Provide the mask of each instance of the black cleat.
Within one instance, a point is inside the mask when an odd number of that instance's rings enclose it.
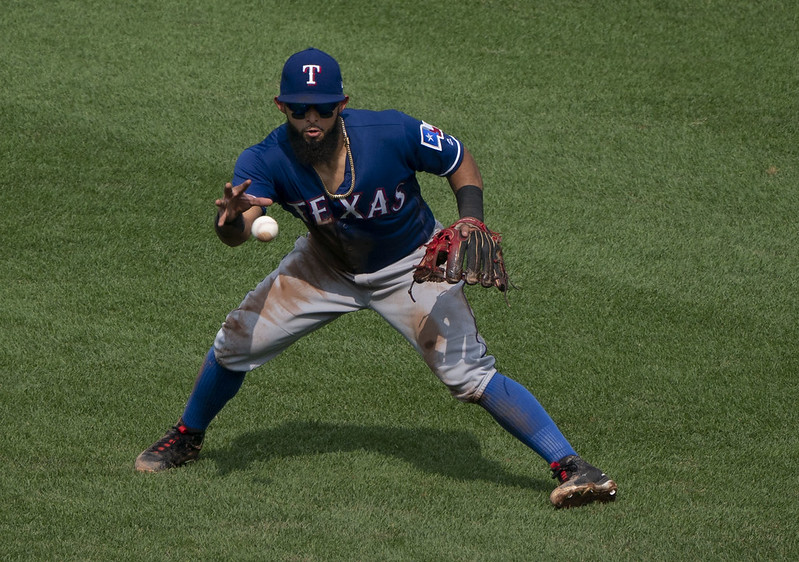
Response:
[[[136,470],[143,472],[158,472],[172,468],[178,467],[197,458],[202,447],[205,431],[190,431],[181,420],[174,426],[162,438],[144,451],[136,458],[135,465]]]
[[[615,500],[617,489],[616,483],[600,470],[588,463],[578,456],[571,455],[549,465],[553,473],[552,477],[558,480],[561,484],[551,493],[550,501],[557,508],[567,508],[581,506],[595,501],[602,502],[607,502]]]

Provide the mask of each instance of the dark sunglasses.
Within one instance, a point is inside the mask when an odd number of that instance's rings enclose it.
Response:
[[[315,104],[291,103],[286,103],[286,105],[291,112],[292,117],[296,119],[303,119],[305,115],[311,108],[315,108],[320,117],[321,118],[326,119],[332,117],[335,110],[338,106],[340,102],[331,102],[333,103]]]

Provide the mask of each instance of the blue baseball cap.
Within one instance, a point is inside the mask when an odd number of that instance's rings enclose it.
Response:
[[[279,102],[312,104],[329,103],[343,101],[346,97],[343,92],[343,83],[339,65],[335,59],[323,51],[313,48],[309,48],[291,56],[286,62],[283,68],[280,86],[280,94],[277,98]]]

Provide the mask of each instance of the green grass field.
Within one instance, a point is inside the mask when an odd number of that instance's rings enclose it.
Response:
[[[788,1],[525,2],[516,0],[296,2],[131,2],[6,0],[0,12],[0,237],[0,559],[5,560],[560,560],[794,560],[799,558],[799,420],[796,406],[799,365],[799,97],[799,7]],[[288,251],[304,226],[277,210],[282,232],[276,242],[227,248],[213,234],[214,203],[241,150],[261,140],[283,117],[272,106],[282,64],[291,53],[312,45],[332,53],[341,63],[351,107],[401,109],[462,139],[480,163],[486,185],[486,223],[501,233],[513,282],[509,309],[498,292],[467,288],[485,338],[502,371],[531,388],[581,454],[608,472],[621,486],[616,503],[555,512],[547,501],[554,484],[543,461],[499,428],[480,407],[455,402],[404,341],[373,313],[353,314],[317,332],[247,379],[242,390],[212,424],[200,462],[174,472],[147,476],[133,471],[133,458],[178,419],[201,361],[225,315]],[[425,176],[422,187],[442,223],[456,219],[454,199],[442,179]]]

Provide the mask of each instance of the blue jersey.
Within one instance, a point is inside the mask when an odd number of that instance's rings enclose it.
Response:
[[[429,207],[423,199],[416,176],[417,171],[444,176],[452,174],[462,163],[464,149],[457,139],[428,124],[398,111],[389,110],[380,112],[345,109],[342,114],[350,141],[356,180],[353,192],[343,200],[329,198],[315,170],[298,162],[289,143],[286,123],[276,129],[263,141],[245,150],[239,157],[235,167],[233,182],[235,186],[250,178],[252,182],[248,190],[251,195],[270,198],[306,224],[314,241],[318,243],[346,270],[355,273],[374,272],[406,256],[428,240],[434,230],[435,220]],[[343,182],[336,192],[344,194],[349,190],[352,176],[348,160]]]

